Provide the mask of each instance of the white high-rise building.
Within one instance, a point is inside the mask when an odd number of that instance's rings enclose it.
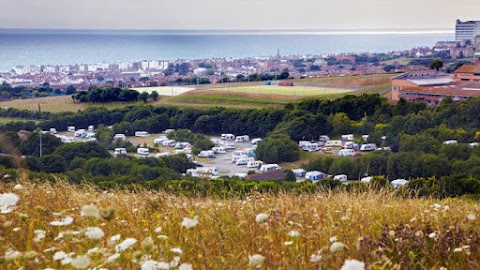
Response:
[[[474,41],[476,36],[480,35],[480,21],[463,21],[457,20],[456,23],[455,37],[456,41],[460,41],[467,40]]]

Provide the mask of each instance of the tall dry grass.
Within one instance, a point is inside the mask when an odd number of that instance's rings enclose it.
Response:
[[[480,257],[480,237],[479,224],[480,208],[477,203],[454,199],[439,201],[428,199],[402,199],[389,192],[347,193],[328,193],[312,195],[275,195],[255,194],[245,198],[224,199],[181,197],[158,192],[99,191],[93,188],[80,188],[63,183],[33,183],[24,180],[19,186],[14,183],[0,184],[0,194],[11,193],[18,195],[19,200],[12,212],[0,215],[0,269],[46,269],[69,269],[83,267],[113,269],[155,269],[178,269],[190,269],[188,263],[195,269],[247,269],[257,267],[249,264],[249,256],[259,254],[265,257],[259,267],[263,269],[340,269],[347,259],[355,259],[364,263],[368,269],[479,269]],[[81,216],[82,206],[94,204],[103,213],[101,218]],[[90,239],[85,233],[87,227],[99,227],[105,235],[99,239]],[[116,252],[116,246],[127,238],[133,238],[139,241],[123,251]],[[52,226],[50,222],[70,216],[74,219],[69,226]],[[55,254],[61,251],[71,254],[60,260],[54,260]],[[185,218],[192,218],[192,228],[187,228],[181,225]],[[266,220],[257,223],[256,218],[259,213],[268,214]],[[336,244],[334,253],[330,249],[333,242],[342,242],[346,247]],[[115,241],[110,237],[121,234],[120,240]],[[46,237],[38,239],[43,229]],[[89,259],[84,257],[76,258],[86,253]]]

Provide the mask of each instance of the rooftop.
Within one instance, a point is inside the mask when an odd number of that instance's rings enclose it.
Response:
[[[456,83],[448,85],[441,86],[423,87],[408,87],[401,90],[400,89],[400,93],[413,93],[434,95],[441,96],[476,97],[480,97],[480,83]]]
[[[463,65],[454,71],[454,73],[480,73],[480,66],[478,65]]]
[[[279,170],[275,170],[263,173],[253,174],[248,176],[247,178],[250,180],[273,180],[271,179],[279,180],[283,180],[285,175],[285,172],[281,169],[277,169]]]

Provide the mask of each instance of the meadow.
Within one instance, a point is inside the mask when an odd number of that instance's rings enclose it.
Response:
[[[288,86],[266,85],[259,85],[257,86],[229,87],[225,88],[214,88],[211,90],[215,90],[227,92],[239,92],[261,94],[287,95],[292,96],[320,96],[336,94],[343,94],[348,93],[354,91],[350,89],[331,88],[327,88],[304,86]]]
[[[426,199],[405,199],[391,191],[349,192],[319,192],[315,194],[266,194],[254,193],[250,196],[229,198],[175,196],[156,191],[129,191],[113,190],[103,191],[88,187],[73,186],[63,183],[33,183],[25,179],[17,183],[0,183],[0,215],[1,229],[0,264],[2,269],[88,269],[303,269],[478,269],[480,265],[480,234],[478,230],[480,210],[478,202],[456,199],[440,200]]]

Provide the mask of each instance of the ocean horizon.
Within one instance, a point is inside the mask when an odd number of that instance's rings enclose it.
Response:
[[[336,53],[361,52],[386,52],[406,50],[416,47],[433,46],[437,40],[454,40],[454,31],[449,29],[326,29],[314,30],[310,29],[274,30],[152,30],[148,29],[130,30],[44,29],[0,29],[0,71],[5,72],[15,66],[36,65],[65,65],[130,62],[145,60],[206,59],[213,58],[236,58],[265,57],[273,55],[279,50],[282,55],[318,55]]]

